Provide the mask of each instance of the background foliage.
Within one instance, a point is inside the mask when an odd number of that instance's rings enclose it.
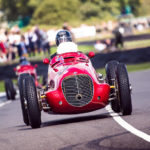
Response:
[[[30,24],[51,25],[59,25],[66,21],[67,22],[74,23],[78,23],[90,21],[98,21],[112,19],[116,18],[116,16],[126,13],[126,8],[130,8],[132,13],[136,16],[147,15],[149,15],[150,13],[149,9],[150,5],[150,1],[146,0],[92,0],[0,0],[0,9],[4,14],[4,16],[5,20],[10,21],[18,20],[20,18],[30,17]]]

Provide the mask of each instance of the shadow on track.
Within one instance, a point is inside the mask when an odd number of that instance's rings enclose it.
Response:
[[[41,127],[56,126],[54,125],[68,124],[72,123],[83,122],[87,121],[101,119],[110,118],[112,117],[108,114],[110,113],[106,113],[104,114],[96,115],[84,116],[70,117],[72,118],[62,119],[56,120],[43,122],[41,126]],[[30,127],[28,128],[22,128],[17,130],[29,130],[32,128]],[[18,127],[28,127],[26,126],[22,126],[24,125],[20,126]]]
[[[84,116],[82,116],[70,118],[68,119],[69,118],[65,119],[62,119],[54,121],[52,121],[44,122],[42,125],[42,127],[50,126],[63,124],[67,124],[81,122],[93,120],[102,119],[112,117],[107,113],[99,115]]]

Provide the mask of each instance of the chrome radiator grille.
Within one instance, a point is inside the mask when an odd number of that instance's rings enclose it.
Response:
[[[62,86],[63,93],[67,101],[70,105],[78,107],[83,106],[84,106],[89,103],[92,99],[93,95],[93,83],[91,78],[87,75],[72,75],[74,76],[70,76],[63,79]]]

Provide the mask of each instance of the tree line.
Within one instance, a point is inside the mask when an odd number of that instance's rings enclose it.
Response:
[[[30,24],[51,25],[59,25],[63,23],[64,22],[80,22],[103,20],[112,19],[121,14],[126,13],[132,13],[136,16],[143,15],[147,15],[149,14],[149,10],[150,2],[146,0],[0,0],[0,9],[4,14],[4,16],[5,20],[10,21],[14,21],[18,19],[19,17],[22,18],[29,17],[30,19]]]

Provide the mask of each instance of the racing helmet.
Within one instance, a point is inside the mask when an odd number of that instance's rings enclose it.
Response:
[[[24,57],[21,57],[20,59],[20,63],[24,62],[22,61],[26,61],[28,60]]]
[[[28,59],[27,61],[26,57],[21,57],[20,60],[20,65],[25,65],[29,64]]]
[[[65,42],[72,42],[72,37],[70,32],[66,30],[62,30],[58,32],[56,36],[56,44],[58,47],[60,43]]]

